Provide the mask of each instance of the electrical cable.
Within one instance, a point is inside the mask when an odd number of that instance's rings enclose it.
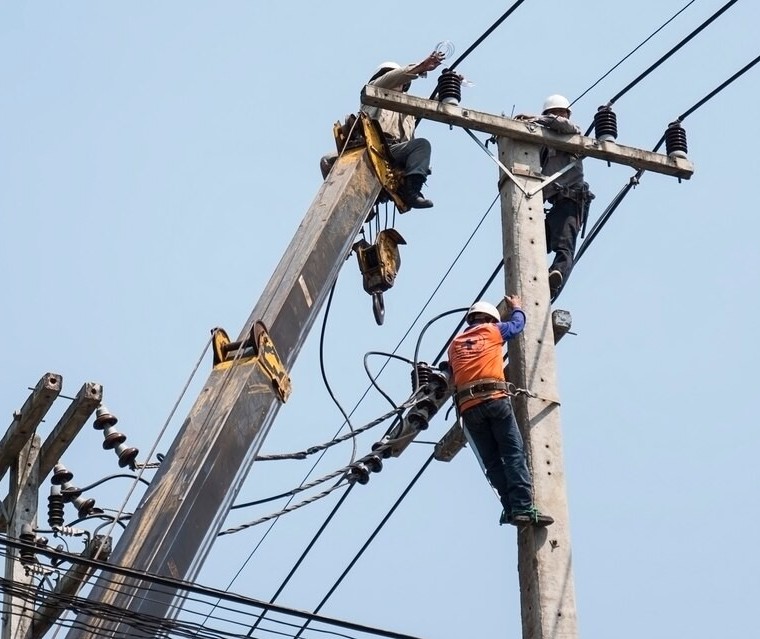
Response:
[[[377,382],[375,377],[369,371],[367,360],[370,355],[378,355],[403,361],[413,366],[414,362],[405,357],[390,353],[375,351],[368,351],[363,358],[363,362],[365,371],[372,384],[385,399],[396,409],[398,409],[398,407],[391,397],[381,389]]]
[[[83,493],[96,487],[104,483],[113,479],[120,478],[127,478],[135,480],[143,483],[146,485],[150,485],[150,482],[144,479],[140,476],[127,473],[120,473],[105,477],[79,489]]]
[[[416,639],[409,635],[363,625],[331,617],[327,617],[288,607],[278,605],[176,579],[84,557],[61,552],[48,548],[43,548],[0,535],[0,544],[13,549],[32,551],[39,555],[88,567],[110,575],[115,575],[139,582],[144,581],[176,591],[218,599],[241,606],[263,609],[313,622],[318,622],[356,632],[362,632],[392,639]],[[156,619],[143,613],[136,614],[114,606],[73,596],[61,597],[75,604],[76,609],[97,610],[106,614],[110,613],[116,621],[126,617],[141,618],[152,623],[151,627],[170,628],[177,622],[170,619]],[[16,589],[29,591],[28,587],[0,578],[0,583],[5,591]]]
[[[302,460],[315,453],[320,452],[349,439],[354,439],[359,435],[369,430],[413,405],[416,401],[416,397],[414,394],[399,406],[395,406],[394,409],[369,422],[363,426],[354,428],[351,432],[342,436],[336,437],[329,441],[319,445],[312,446],[305,450],[292,453],[274,454],[257,456],[256,461],[266,461],[290,459],[297,459]],[[230,509],[240,508],[240,505],[235,505]],[[270,498],[265,501],[271,501]]]
[[[730,0],[710,17],[666,53],[610,99],[607,104],[610,106],[668,59],[725,12],[739,0]],[[584,134],[588,136],[594,126],[593,123]]]
[[[475,42],[448,67],[452,71],[471,53],[497,28],[525,1],[523,0],[518,0],[479,37]]]
[[[607,77],[624,62],[663,29],[678,16],[682,13],[692,4],[697,0],[691,0],[678,11],[627,54],[622,58],[597,80],[570,103],[570,106],[572,106],[581,99]]]
[[[270,604],[275,603],[277,599],[311,550],[314,546],[351,491],[356,484],[352,482],[336,504],[304,550],[276,591],[269,601]],[[245,637],[251,637],[253,632],[264,618],[266,611],[262,611],[258,618]]]
[[[580,260],[624,198],[639,182],[645,171],[639,169],[613,199],[597,220],[590,230],[585,240],[578,250],[573,263],[573,267]],[[760,60],[759,55],[723,82],[684,112],[678,116],[677,121],[681,122],[757,64]],[[664,134],[654,147],[652,152],[657,152],[665,141]]]
[[[320,334],[319,349],[319,362],[322,379],[325,387],[330,397],[337,407],[344,419],[344,424],[347,425],[352,434],[355,432],[349,416],[335,396],[327,378],[324,363],[324,341],[327,323],[335,290],[337,283],[337,276],[335,281],[332,285],[326,302]],[[352,451],[349,465],[355,461],[357,448],[356,439],[352,436]]]
[[[317,614],[328,600],[362,555],[369,546],[379,532],[411,490],[433,460],[435,456],[431,455],[423,465],[378,525],[373,532],[338,578],[334,584],[313,611],[313,614]],[[309,624],[311,620],[307,620],[293,639],[298,639]]]
[[[477,223],[462,247],[452,261],[448,268],[407,330],[397,343],[392,352],[394,355],[401,346],[411,332],[415,324],[420,318],[457,263],[488,216],[499,198],[498,194]],[[278,519],[275,519],[256,544],[229,583],[227,588],[231,587],[271,532]],[[372,388],[370,384],[357,401],[351,411],[350,416],[357,410]],[[305,483],[323,457],[324,453],[316,460],[304,477],[301,484]],[[376,377],[380,376],[390,361],[389,360],[382,366]],[[341,431],[344,426],[340,426],[335,436]]]

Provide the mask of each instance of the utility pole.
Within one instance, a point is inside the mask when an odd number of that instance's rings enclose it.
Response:
[[[0,442],[0,478],[10,469],[9,493],[0,504],[0,527],[10,539],[19,539],[28,544],[47,543],[44,539],[36,535],[39,494],[39,486],[100,402],[102,398],[102,385],[95,383],[85,383],[64,412],[43,443],[36,431],[62,389],[62,377],[55,373],[45,373],[21,408],[14,413],[13,421]],[[1,639],[38,638],[44,634],[43,625],[49,628],[64,608],[58,599],[58,606],[46,606],[42,614],[32,609],[33,603],[28,597],[17,595],[9,589],[4,595]],[[9,547],[4,573],[6,581],[20,592],[31,584],[34,576],[44,575],[47,569],[39,565],[33,551],[28,553]],[[80,587],[84,576],[74,570],[62,580],[69,590]],[[106,543],[98,539],[99,548]],[[69,594],[65,589],[55,593]]]
[[[543,146],[687,179],[693,174],[693,166],[684,158],[675,158],[576,135],[559,135],[542,127],[368,86],[362,92],[362,103],[496,135],[498,141],[506,292],[520,294],[527,319],[524,332],[509,343],[509,380],[518,387],[528,389],[534,396],[514,397],[515,411],[523,436],[533,478],[535,499],[541,510],[552,515],[556,522],[547,528],[518,527],[518,562],[523,639],[577,639],[577,627],[568,508],[567,504],[555,359],[555,337],[548,285],[542,188],[547,179],[541,174],[539,154]],[[457,447],[455,430],[436,448],[442,459],[449,459]]]
[[[214,341],[215,366],[133,517],[116,545],[110,559],[112,564],[189,582],[196,577],[259,450],[280,407],[291,391],[288,373],[361,228],[382,189],[367,148],[355,148],[341,154],[318,193],[239,336],[237,342]],[[114,575],[100,577],[94,585],[89,599],[133,613],[172,618],[178,612],[174,605],[177,589],[150,581]],[[150,637],[154,634],[122,621],[92,617],[82,613],[66,638],[75,639],[99,635],[111,637]],[[251,230],[250,244],[253,248],[251,268],[255,268],[255,244],[267,241]]]

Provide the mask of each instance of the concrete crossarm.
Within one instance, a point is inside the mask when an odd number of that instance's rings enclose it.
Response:
[[[362,104],[391,110],[419,117],[515,140],[539,145],[632,167],[689,180],[695,170],[692,163],[687,160],[617,144],[613,142],[600,142],[593,138],[577,135],[562,135],[530,122],[493,115],[398,92],[367,85],[363,89],[361,95]]]

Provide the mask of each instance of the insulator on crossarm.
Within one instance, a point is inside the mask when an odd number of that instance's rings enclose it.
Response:
[[[50,481],[53,485],[49,499],[49,523],[52,529],[59,525],[64,523],[63,503],[72,503],[76,509],[80,518],[95,514],[103,514],[103,510],[95,507],[95,499],[82,497],[82,489],[70,483],[74,475],[60,463],[54,467],[54,474]]]
[[[92,426],[97,430],[102,430],[108,426],[113,426],[119,421],[115,416],[111,414],[107,407],[101,404],[96,411],[96,418]]]
[[[350,481],[355,481],[363,485],[368,484],[370,477],[370,471],[364,463],[361,462],[357,462],[351,466],[348,477]]]
[[[69,482],[73,479],[73,473],[68,470],[63,464],[59,463],[54,466],[53,475],[50,482],[54,485],[63,485]]]
[[[417,362],[411,373],[412,391],[415,391],[428,383],[432,370],[429,364],[421,361]]]
[[[594,117],[594,129],[596,139],[601,142],[615,140],[618,135],[616,114],[614,113],[609,105],[604,105],[599,107]]]
[[[392,453],[391,448],[389,444],[390,438],[386,436],[379,441],[374,443],[371,447],[372,451],[380,451],[379,454],[385,459],[390,458]]]
[[[679,158],[686,159],[688,150],[686,137],[686,133],[679,120],[677,120],[668,125],[665,133],[666,151],[668,156],[672,158]]]
[[[54,485],[51,487],[50,494],[48,498],[48,523],[51,528],[59,527],[64,524],[64,502],[60,486]]]
[[[19,535],[19,540],[27,544],[36,544],[36,536],[30,524],[22,524],[21,532]],[[19,551],[20,562],[25,565],[36,563],[37,561],[34,551],[28,548],[21,548]]]
[[[437,86],[437,92],[438,98],[442,103],[447,104],[458,105],[461,100],[461,91],[462,77],[455,72],[449,69],[444,69],[438,79]]]
[[[118,421],[116,417],[110,413],[106,407],[102,405],[96,410],[96,418],[94,424],[95,429],[102,431],[104,436],[103,448],[106,450],[114,450],[118,458],[118,465],[123,468],[128,466],[133,469],[137,457],[139,453],[139,449],[132,447],[127,447],[124,443],[127,439],[126,435],[116,430],[115,425]]]

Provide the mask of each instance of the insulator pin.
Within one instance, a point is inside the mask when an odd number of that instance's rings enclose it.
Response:
[[[61,527],[64,523],[64,501],[60,487],[53,485],[50,494],[48,497],[48,523],[51,528]]]
[[[428,383],[432,370],[431,366],[427,363],[421,361],[417,362],[411,373],[412,390],[415,391]]]
[[[54,485],[62,485],[69,482],[73,479],[73,473],[68,470],[64,465],[59,463],[54,466],[53,475],[50,482]]]
[[[113,426],[119,421],[116,417],[110,413],[108,409],[102,404],[96,409],[96,419],[94,420],[93,427],[97,430],[102,430],[108,426]]]
[[[449,104],[458,105],[461,100],[461,89],[462,79],[460,75],[449,69],[444,69],[438,79],[437,88],[438,99],[445,104]]]
[[[686,137],[686,133],[679,120],[669,123],[665,133],[666,151],[668,156],[672,158],[681,158],[686,159],[688,150]]]
[[[125,446],[126,435],[118,431],[114,427],[118,420],[105,406],[101,405],[96,412],[97,416],[94,423],[94,428],[103,432],[104,437],[103,448],[106,450],[114,450],[118,458],[118,463],[121,468],[127,467],[134,468],[135,463],[139,452],[137,448]]]
[[[614,140],[618,137],[617,120],[616,115],[609,106],[605,105],[599,107],[594,116],[594,129],[596,139],[601,142]]]

